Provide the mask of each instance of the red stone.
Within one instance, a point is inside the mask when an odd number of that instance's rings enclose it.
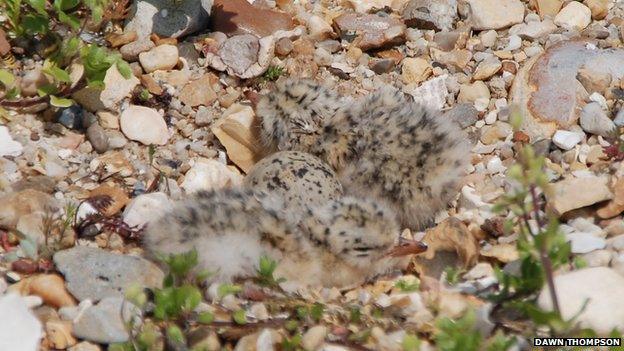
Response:
[[[289,14],[269,9],[262,9],[252,5],[245,0],[215,0],[212,10],[211,19],[212,30],[221,32],[230,36],[242,34],[252,34],[259,37],[269,36],[279,30],[290,30],[294,28],[294,23],[292,18]]]

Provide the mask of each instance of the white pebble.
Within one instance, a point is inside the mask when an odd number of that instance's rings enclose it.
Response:
[[[570,150],[579,143],[580,143],[584,136],[579,133],[562,130],[558,130],[554,135],[552,140],[558,147],[564,150]]]

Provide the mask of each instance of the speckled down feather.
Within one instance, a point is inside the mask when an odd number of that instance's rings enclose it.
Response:
[[[144,235],[144,249],[152,256],[181,253],[196,249],[199,255],[200,268],[218,273],[211,279],[222,281],[255,276],[259,260],[264,254],[279,263],[274,276],[286,278],[291,287],[320,285],[330,287],[344,287],[358,285],[377,275],[406,264],[405,258],[394,258],[387,255],[398,241],[400,231],[393,211],[370,201],[347,197],[332,201],[323,206],[306,209],[300,222],[296,224],[284,219],[284,209],[280,201],[267,196],[260,196],[248,190],[230,189],[210,192],[200,192],[179,203],[160,219],[149,224]]]
[[[362,196],[371,196],[395,209],[402,225],[419,230],[430,224],[437,212],[445,208],[456,195],[458,183],[469,161],[470,144],[465,134],[455,122],[408,100],[401,92],[391,88],[383,88],[355,102],[345,104],[331,91],[311,81],[305,80],[286,80],[278,83],[275,90],[259,100],[256,113],[262,118],[263,136],[266,143],[271,144],[280,150],[298,150],[312,153],[330,164],[336,172],[347,194]]]

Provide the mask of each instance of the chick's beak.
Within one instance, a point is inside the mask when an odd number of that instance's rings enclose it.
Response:
[[[424,242],[413,240],[402,240],[399,244],[389,251],[387,255],[393,257],[398,257],[422,253],[426,251],[428,247]]]

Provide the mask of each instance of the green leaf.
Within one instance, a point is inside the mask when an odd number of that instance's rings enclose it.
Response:
[[[222,298],[227,295],[232,294],[236,294],[242,291],[242,287],[238,285],[230,284],[221,284],[218,288],[217,293],[219,298]]]
[[[54,8],[61,11],[67,11],[72,9],[76,7],[80,2],[80,0],[55,0],[54,3]]]
[[[238,325],[243,325],[247,323],[246,316],[246,311],[241,309],[242,310],[238,310],[233,313],[232,317],[235,323],[240,324]]]
[[[47,65],[49,66],[45,68],[44,67],[43,72],[48,74],[54,78],[56,80],[60,82],[66,83],[70,83],[71,79],[69,73],[59,67],[55,65]]]
[[[206,311],[208,312],[203,312],[199,314],[197,318],[197,322],[203,324],[209,324],[213,322],[214,320],[214,315],[210,312]]]
[[[22,19],[22,25],[26,32],[32,35],[46,33],[49,29],[49,23],[48,18],[37,14],[26,14]]]
[[[5,96],[5,99],[10,100],[15,98],[20,94],[20,90],[16,87],[12,87],[9,91],[8,90]]]
[[[68,107],[72,105],[73,105],[73,100],[65,98],[61,98],[54,95],[50,95],[50,103],[52,106],[59,107]]]
[[[72,14],[68,14],[62,11],[57,11],[59,21],[70,26],[73,30],[78,30],[80,27],[80,21],[78,17]]]
[[[46,17],[47,19],[48,15],[46,9],[46,1],[44,0],[27,0],[27,3],[39,14]]]
[[[168,340],[169,340],[177,344],[185,344],[186,342],[184,335],[181,329],[176,325],[171,325],[167,328],[167,332],[166,330]]]
[[[402,342],[402,347],[403,351],[417,351],[420,349],[420,345],[421,343],[417,336],[410,334],[406,334]]]
[[[56,85],[52,84],[46,84],[37,88],[37,92],[40,97],[56,94],[59,92],[58,88]]]
[[[128,79],[132,77],[133,73],[131,68],[129,64],[125,61],[121,59],[119,59],[116,63],[119,73],[126,79]]]
[[[2,83],[5,87],[9,87],[10,86],[14,83],[15,79],[14,75],[10,72],[9,71],[4,69],[0,69],[0,83]]]

